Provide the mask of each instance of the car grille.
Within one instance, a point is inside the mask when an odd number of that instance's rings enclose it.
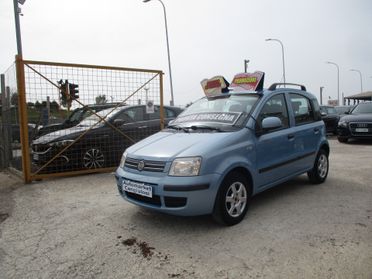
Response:
[[[129,158],[126,158],[125,163],[125,167],[133,169],[146,171],[153,172],[163,172],[166,164],[166,162],[154,161],[141,160]],[[139,167],[142,163],[142,169]]]
[[[181,197],[164,197],[164,202],[166,207],[176,208],[177,207],[181,207],[185,206],[187,202],[187,198]]]
[[[153,205],[161,207],[161,203],[160,196],[156,195],[153,195],[152,198],[144,196],[143,196],[133,193],[125,191],[125,193],[127,197],[136,201],[137,201]]]
[[[353,122],[349,124],[351,134],[355,136],[372,136],[372,122]]]

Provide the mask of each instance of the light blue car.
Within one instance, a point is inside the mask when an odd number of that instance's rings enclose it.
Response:
[[[190,216],[210,214],[219,222],[228,225],[238,224],[245,216],[252,196],[304,173],[308,174],[310,181],[314,183],[323,183],[327,178],[329,166],[328,156],[330,151],[317,99],[302,86],[298,89],[289,88],[279,84],[274,84],[267,90],[229,92],[205,97],[195,102],[182,113],[165,129],[129,147],[124,153],[116,174],[118,189],[123,198],[132,203],[146,208],[177,215]]]

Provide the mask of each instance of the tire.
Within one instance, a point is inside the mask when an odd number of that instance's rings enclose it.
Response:
[[[248,209],[251,197],[252,191],[247,178],[239,172],[235,171],[226,176],[221,185],[216,198],[213,212],[212,217],[219,223],[225,225],[231,226],[237,224],[242,221]]]
[[[82,167],[85,169],[94,169],[103,168],[105,165],[105,158],[103,153],[101,149],[93,147],[92,147],[90,148],[89,148],[83,153],[82,158]]]
[[[341,143],[347,143],[348,139],[346,136],[346,138],[344,137],[337,137],[338,141]]]
[[[323,183],[326,179],[328,174],[329,166],[328,154],[325,150],[321,149],[318,153],[312,170],[307,173],[309,178],[310,182],[314,184],[318,184]]]

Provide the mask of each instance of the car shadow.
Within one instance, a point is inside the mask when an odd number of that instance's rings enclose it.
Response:
[[[136,207],[130,218],[130,223],[139,226],[151,227],[161,231],[190,232],[198,231],[203,232],[212,230],[221,230],[221,228],[228,228],[214,221],[211,215],[195,216],[176,216],[139,207]],[[249,210],[247,215],[257,211],[261,207],[269,207],[278,200],[283,199],[288,196],[299,193],[314,185],[309,182],[306,175],[302,175],[265,191],[256,195],[252,198]]]
[[[371,145],[372,143],[372,139],[357,139],[351,138],[351,140],[350,138],[346,144],[357,145]]]

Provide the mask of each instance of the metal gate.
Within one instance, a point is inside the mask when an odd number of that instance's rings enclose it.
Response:
[[[25,182],[44,178],[98,172],[112,171],[118,166],[121,155],[128,146],[164,128],[163,87],[162,72],[157,70],[134,69],[128,68],[47,62],[24,60],[17,56],[16,62],[20,131],[20,136],[22,147],[22,166]]]

